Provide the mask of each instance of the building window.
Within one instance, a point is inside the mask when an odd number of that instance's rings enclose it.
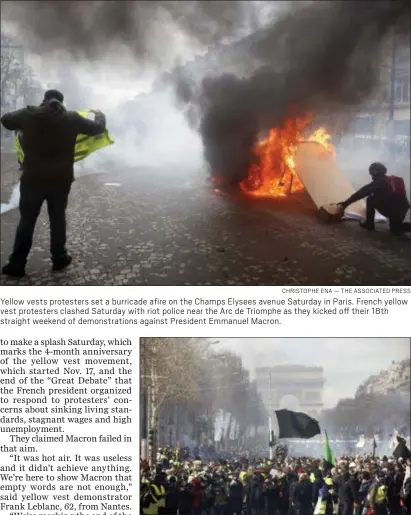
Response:
[[[404,76],[396,78],[395,89],[395,99],[396,103],[409,103],[410,99],[410,83],[409,76]]]

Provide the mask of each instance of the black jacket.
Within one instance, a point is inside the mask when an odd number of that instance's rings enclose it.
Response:
[[[299,482],[296,484],[292,494],[292,501],[297,507],[302,506],[312,507],[312,498],[313,490],[312,483],[308,479]]]
[[[385,202],[388,198],[392,196],[389,191],[388,184],[388,180],[386,175],[377,177],[370,183],[366,185],[361,188],[346,200],[347,201],[342,202],[342,206],[346,208],[353,203],[366,197],[372,196],[376,202]],[[397,199],[399,198],[394,197],[395,202],[410,206],[409,205],[406,195],[404,198]]]
[[[96,113],[95,121],[89,120],[72,111],[67,111],[63,105],[56,100],[43,102],[40,106],[29,106],[14,112],[7,113],[2,116],[1,122],[6,129],[22,132],[24,157],[22,181],[51,181],[69,183],[73,181],[74,148],[78,134],[83,134],[92,136],[103,133],[106,127],[105,116],[101,113]]]
[[[352,505],[355,502],[359,502],[359,491],[354,479],[355,478],[351,478],[344,482],[343,482],[339,490],[339,502],[342,504],[348,504]]]

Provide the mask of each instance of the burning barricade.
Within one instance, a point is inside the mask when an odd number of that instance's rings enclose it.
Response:
[[[340,220],[344,217],[344,210],[337,205],[341,200],[350,197],[354,192],[353,186],[343,174],[337,165],[336,158],[336,151],[331,141],[331,135],[323,126],[309,131],[313,120],[313,114],[308,114],[303,117],[291,117],[286,120],[281,127],[271,129],[266,136],[258,141],[253,150],[253,158],[246,178],[240,182],[239,186],[241,191],[249,197],[271,199],[290,196],[289,195],[304,191],[309,195],[322,216],[331,221]],[[346,217],[363,218],[365,214],[365,205],[363,201],[358,201],[350,206],[350,211],[345,213]],[[218,187],[219,179],[215,177],[214,184]]]

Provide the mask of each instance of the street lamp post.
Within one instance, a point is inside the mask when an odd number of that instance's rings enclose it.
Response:
[[[272,443],[273,428],[272,413],[272,390],[271,373],[271,369],[269,372],[269,457],[271,461],[273,458],[273,451],[274,451]]]

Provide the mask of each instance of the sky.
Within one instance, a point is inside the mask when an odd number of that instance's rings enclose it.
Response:
[[[382,370],[388,368],[392,361],[398,361],[410,357],[410,339],[404,338],[377,338],[321,339],[311,338],[299,339],[295,338],[267,339],[263,338],[255,339],[244,338],[240,339],[219,339],[218,350],[230,349],[242,356],[245,367],[253,374],[256,367],[282,365],[293,365],[323,366],[325,382],[324,389],[324,408],[330,408],[336,405],[339,399],[353,397],[359,385],[371,375],[377,374]]]

